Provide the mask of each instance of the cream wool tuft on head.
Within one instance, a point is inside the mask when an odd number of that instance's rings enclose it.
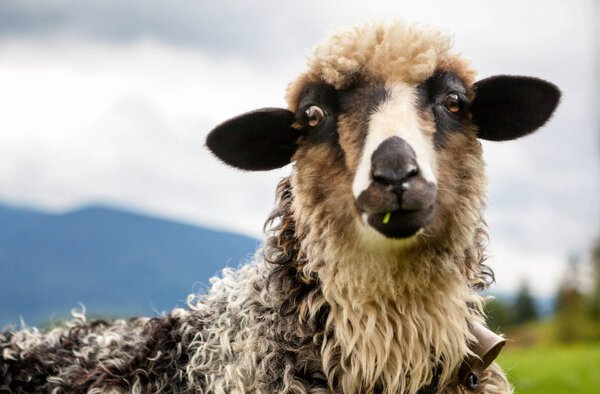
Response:
[[[307,76],[331,84],[337,89],[349,88],[358,76],[363,80],[384,80],[388,82],[401,81],[411,83],[418,83],[429,77],[438,69],[448,69],[458,73],[469,85],[474,81],[475,73],[460,56],[451,52],[453,42],[452,38],[434,29],[426,28],[417,24],[410,24],[396,21],[392,23],[367,23],[351,29],[336,32],[328,39],[317,46],[309,60]]]

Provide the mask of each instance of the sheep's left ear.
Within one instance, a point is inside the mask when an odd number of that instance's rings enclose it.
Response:
[[[470,107],[474,123],[479,127],[478,137],[486,140],[499,141],[513,140],[531,133],[544,125],[551,116],[558,104],[561,94],[559,89],[553,84],[541,79],[531,77],[500,75],[481,80],[474,85],[475,97]]]
[[[206,141],[207,147],[219,158],[225,163],[237,168],[250,171],[269,170],[282,167],[289,163],[297,147],[297,141],[301,133],[291,125],[296,121],[293,113],[285,109],[273,108],[265,108],[243,114],[226,121],[213,129],[209,134]]]

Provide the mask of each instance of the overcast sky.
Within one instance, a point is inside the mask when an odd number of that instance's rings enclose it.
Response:
[[[396,18],[436,26],[455,36],[455,47],[471,60],[481,78],[500,73],[531,75],[554,81],[564,91],[561,106],[550,124],[537,134],[517,142],[484,144],[490,178],[488,220],[491,235],[490,262],[497,274],[496,290],[511,291],[526,277],[538,295],[552,295],[570,254],[584,254],[599,233],[600,189],[597,81],[594,76],[594,1],[403,1],[283,2],[251,1],[126,1],[0,1],[0,202],[61,212],[91,203],[105,203],[184,221],[261,236],[262,223],[272,207],[275,184],[290,168],[267,173],[242,173],[219,164],[202,146],[207,132],[218,123],[242,112],[265,106],[286,106],[283,97],[287,83],[303,69],[308,51],[336,26],[346,26],[373,19]]]

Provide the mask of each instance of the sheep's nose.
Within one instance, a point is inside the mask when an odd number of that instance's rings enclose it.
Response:
[[[416,155],[413,149],[406,141],[399,137],[391,137],[384,141],[379,146],[374,152],[371,159],[372,173],[373,180],[386,185],[390,185],[396,188],[400,188],[407,181],[411,178],[419,174],[419,170],[416,159]]]

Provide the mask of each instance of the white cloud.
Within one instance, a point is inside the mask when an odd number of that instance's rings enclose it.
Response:
[[[567,269],[566,263],[568,256],[561,256],[554,253],[532,252],[527,249],[515,249],[513,245],[491,243],[489,250],[490,257],[487,263],[491,266],[495,273],[496,283],[491,287],[492,292],[513,293],[517,291],[523,280],[527,280],[533,293],[539,296],[548,297],[555,295],[559,284]]]
[[[64,209],[91,201],[102,201],[116,203],[196,222],[201,222],[257,235],[272,204],[271,192],[265,193],[269,198],[261,197],[263,190],[273,190],[279,174],[240,174],[217,162],[203,146],[206,133],[219,122],[232,116],[262,106],[284,106],[282,87],[291,76],[271,70],[256,70],[250,65],[234,61],[214,61],[199,53],[148,42],[122,48],[85,42],[55,42],[51,46],[25,42],[10,42],[0,46],[0,57],[4,59],[0,82],[0,104],[5,114],[0,120],[0,192],[0,198],[22,204],[31,204],[53,209]]]

